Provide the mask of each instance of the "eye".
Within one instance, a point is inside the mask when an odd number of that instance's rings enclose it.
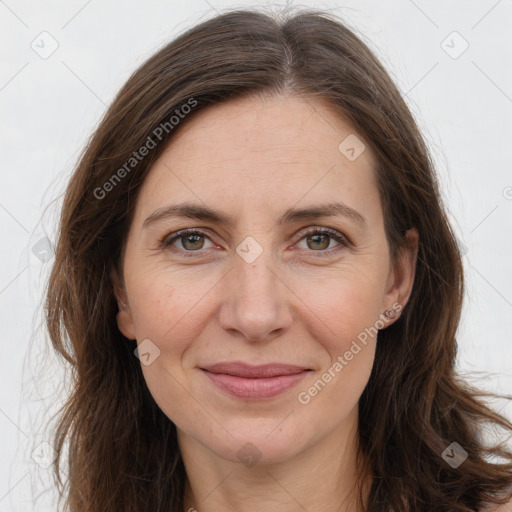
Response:
[[[302,234],[299,243],[304,240],[306,244],[306,248],[319,253],[318,256],[324,257],[325,256],[331,256],[344,248],[349,246],[349,242],[345,236],[338,232],[329,228],[316,228],[314,229]],[[339,244],[332,249],[327,250],[334,239]]]
[[[169,237],[164,238],[161,243],[162,248],[166,248],[181,252],[180,249],[183,249],[183,252],[195,252],[203,248],[204,248],[204,239],[208,238],[205,232],[197,229],[186,229],[178,232]],[[176,241],[178,241],[181,248],[173,246]]]
[[[185,229],[164,237],[160,242],[161,248],[170,250],[186,257],[190,257],[197,256],[192,253],[200,253],[202,249],[214,247],[206,232],[198,229]],[[316,228],[301,234],[299,242],[305,241],[306,245],[306,250],[310,248],[310,252],[317,252],[319,257],[330,256],[347,247],[351,244],[346,237],[340,233],[330,228]],[[332,240],[338,241],[338,245],[329,249]],[[209,240],[211,244],[210,247],[205,247],[205,239]],[[298,247],[302,250],[304,247]]]

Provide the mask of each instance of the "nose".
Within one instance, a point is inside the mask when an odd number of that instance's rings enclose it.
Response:
[[[241,258],[235,258],[234,268],[226,276],[225,298],[221,306],[220,315],[220,321],[222,328],[234,335],[244,338],[252,342],[262,342],[269,341],[283,334],[291,326],[292,318],[289,301],[291,292],[284,282],[278,271],[274,270],[270,259],[264,251],[254,262],[248,263]]]

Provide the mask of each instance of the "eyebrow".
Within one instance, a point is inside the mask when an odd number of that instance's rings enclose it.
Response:
[[[223,213],[202,205],[187,202],[179,204],[164,206],[154,211],[143,223],[143,228],[163,219],[178,217],[207,221],[224,225],[228,227],[233,227],[235,223],[235,217],[224,214]],[[346,217],[353,220],[363,228],[368,228],[367,220],[356,210],[341,202],[333,202],[335,203],[322,204],[300,209],[291,208],[287,210],[281,215],[277,221],[277,225],[282,225],[304,220],[322,217],[337,216]]]

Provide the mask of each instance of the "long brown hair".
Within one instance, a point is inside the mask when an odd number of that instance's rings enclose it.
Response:
[[[58,455],[54,468],[61,494],[70,512],[182,511],[186,475],[177,442],[175,425],[163,414],[148,391],[138,359],[133,354],[137,342],[125,338],[117,329],[112,270],[120,271],[121,256],[138,192],[149,170],[173,135],[202,108],[242,96],[288,94],[324,99],[367,140],[379,163],[377,178],[383,206],[386,232],[394,257],[404,248],[404,233],[413,226],[419,231],[418,265],[412,295],[400,319],[379,334],[373,371],[359,402],[359,446],[373,477],[366,511],[473,511],[488,503],[503,503],[508,496],[500,498],[512,483],[512,455],[503,442],[487,446],[481,436],[486,424],[512,432],[512,423],[486,405],[485,394],[469,386],[455,371],[456,335],[463,296],[463,268],[457,242],[442,205],[431,159],[412,115],[386,71],[366,45],[342,23],[325,12],[311,10],[274,16],[257,10],[239,10],[220,15],[191,28],[155,54],[134,72],[112,103],[86,147],[67,188],[63,204],[55,257],[46,295],[46,321],[53,347],[72,365],[73,389],[59,416],[54,442]],[[456,468],[448,464],[441,455],[455,441],[468,453],[468,458]],[[60,458],[68,441],[67,485],[60,479]],[[133,156],[145,145],[145,157]]]

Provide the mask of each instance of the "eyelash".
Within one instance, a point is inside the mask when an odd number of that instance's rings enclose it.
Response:
[[[317,252],[319,257],[328,257],[332,256],[350,245],[351,245],[348,239],[340,233],[330,228],[316,228],[302,234],[297,243],[308,236],[315,235],[327,235],[341,244],[334,249],[314,251],[312,250],[309,252]],[[165,235],[159,242],[160,248],[169,250],[180,253],[186,257],[196,257],[193,253],[200,253],[201,249],[194,251],[188,251],[184,249],[177,249],[171,246],[175,241],[190,235],[200,235],[209,238],[206,232],[196,228],[191,228],[178,231],[169,238],[169,235]]]

